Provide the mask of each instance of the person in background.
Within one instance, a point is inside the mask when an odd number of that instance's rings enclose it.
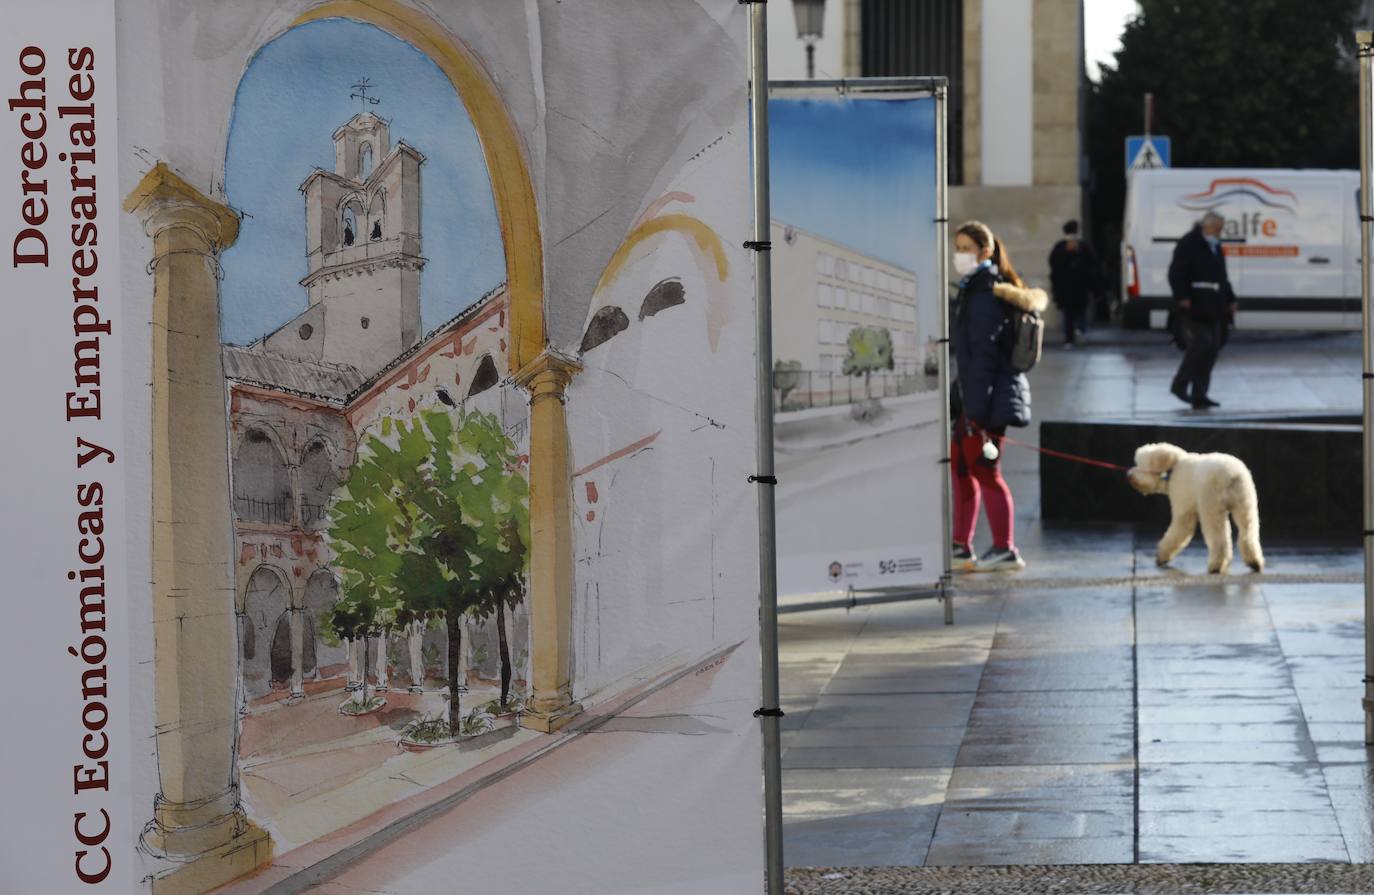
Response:
[[[1228,277],[1221,237],[1225,221],[1222,215],[1209,210],[1197,225],[1177,242],[1167,274],[1186,352],[1170,387],[1174,395],[1195,409],[1207,409],[1221,405],[1209,397],[1211,374],[1229,326],[1233,325],[1237,302]]]
[[[1031,393],[1025,374],[1013,368],[1009,355],[1013,309],[1042,312],[1049,301],[1043,290],[1025,288],[1005,249],[985,224],[971,220],[955,231],[953,268],[961,278],[950,334],[958,376],[952,387],[951,471],[954,489],[953,560],[959,571],[1014,570],[1026,566],[1014,543],[1014,505],[1011,491],[1000,470],[1000,448],[1007,426],[1028,426],[1031,414]],[[994,546],[981,557],[977,557],[972,546],[981,500],[985,500]]]
[[[1061,312],[1064,331],[1064,346],[1069,349],[1075,344],[1081,344],[1085,338],[1088,306],[1099,281],[1097,260],[1089,245],[1078,237],[1079,225],[1077,220],[1070,220],[1061,228],[1065,237],[1055,244],[1049,256],[1050,277],[1053,300]]]

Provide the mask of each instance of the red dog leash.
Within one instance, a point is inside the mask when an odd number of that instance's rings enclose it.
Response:
[[[1062,451],[1056,451],[1019,441],[1003,434],[1000,438],[1004,443],[1017,445],[1047,456],[1056,456],[1060,459],[1074,463],[1081,463],[1085,466],[1100,466],[1104,469],[1112,469],[1119,473],[1129,472],[1130,467],[1104,461],[1100,461],[1075,454],[1066,454]],[[965,419],[965,424],[969,430],[969,434],[982,434],[982,441],[987,445],[991,432],[969,419]]]
[[[1119,471],[1128,471],[1128,467],[1103,461],[1036,446],[1015,439],[1008,436],[1002,436],[1002,441],[1036,451],[1040,453],[1073,462]]]

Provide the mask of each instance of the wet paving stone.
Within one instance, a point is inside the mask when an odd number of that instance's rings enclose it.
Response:
[[[827,817],[793,817],[784,829],[784,854],[800,866],[826,866],[838,863],[858,867],[916,865],[924,863],[939,815],[939,808],[919,808]]]
[[[1287,742],[1212,742],[1200,741],[1144,742],[1140,743],[1139,758],[1141,764],[1182,763],[1287,762],[1314,762],[1318,760],[1317,749],[1304,739]]]
[[[1185,813],[1145,811],[1140,814],[1139,826],[1142,843],[1155,838],[1197,837],[1203,839],[1231,838],[1250,836],[1276,836],[1290,834],[1305,836],[1337,837],[1341,835],[1341,828],[1334,815],[1328,811],[1262,810],[1239,812],[1216,809],[1201,809]]]
[[[783,769],[812,768],[944,768],[952,766],[960,750],[958,745],[884,746],[846,746],[812,747],[794,746],[786,747],[783,756]]]
[[[1341,864],[1202,864],[1180,865],[1130,863],[1052,866],[1012,865],[866,868],[833,866],[794,868],[787,871],[785,895],[990,895],[1179,895],[1183,893],[1212,893],[1216,895],[1296,895],[1300,893],[1363,893],[1374,891],[1374,868]]]
[[[964,866],[1028,864],[1041,865],[1102,863],[1107,864],[1129,863],[1133,856],[1132,836],[1086,837],[1051,839],[1011,839],[987,841],[950,841],[942,839],[937,828],[937,834],[931,845],[925,863],[930,866]]]
[[[1070,868],[1151,862],[1210,862],[1214,867],[1299,866],[1305,862],[1374,861],[1374,776],[1362,738],[1362,590],[1350,584],[1185,579],[1165,570],[1155,578],[1078,587],[1013,586],[968,598],[979,614],[969,630],[945,628],[929,607],[863,607],[832,642],[808,629],[788,700],[805,717],[784,735],[788,862],[877,868],[907,861],[941,873],[1035,863]],[[1315,553],[1306,567],[1323,574],[1350,568],[1350,555]],[[1056,891],[1042,888],[951,888],[938,891]],[[1036,529],[1038,549],[1053,549],[1053,531]],[[1076,532],[1074,550],[1091,555],[1091,537]],[[1148,556],[1149,538],[1134,554]]]
[[[1290,834],[1205,837],[1201,836],[1157,837],[1141,837],[1140,858],[1141,863],[1164,863],[1175,864],[1200,862],[1231,863],[1269,862],[1276,863],[1327,862],[1349,862],[1349,855],[1341,835],[1323,836],[1294,835]]]
[[[957,759],[958,766],[1014,766],[1080,764],[1101,764],[1132,761],[1134,748],[1134,730],[1129,721],[1106,725],[1027,725],[1017,724],[993,726],[970,725]]]
[[[809,724],[831,727],[889,727],[918,725],[935,727],[944,726],[962,726],[966,724],[975,698],[975,693],[963,693],[826,695],[819,698],[811,712]]]

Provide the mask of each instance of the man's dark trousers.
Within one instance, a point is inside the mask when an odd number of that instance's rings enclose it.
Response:
[[[1174,392],[1185,394],[1195,403],[1208,396],[1211,376],[1221,345],[1221,328],[1224,324],[1219,321],[1197,321],[1192,319],[1185,321],[1187,348],[1172,385]]]

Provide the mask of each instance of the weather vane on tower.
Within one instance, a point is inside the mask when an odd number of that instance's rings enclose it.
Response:
[[[350,99],[359,99],[365,112],[369,105],[376,105],[380,103],[380,99],[376,97],[371,97],[367,96],[367,92],[372,88],[369,78],[365,77],[350,86],[354,92],[350,94]]]

